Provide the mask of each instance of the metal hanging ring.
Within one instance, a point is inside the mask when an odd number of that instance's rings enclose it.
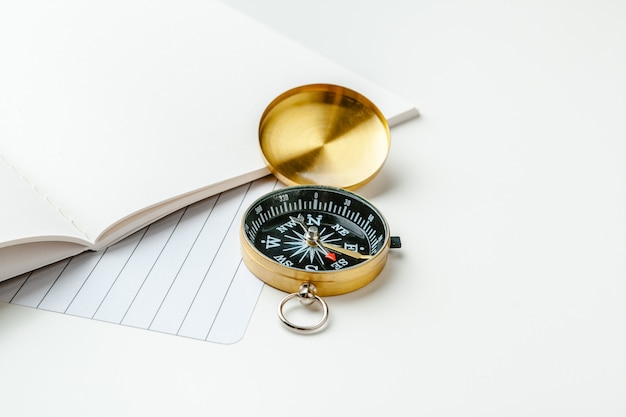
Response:
[[[298,293],[291,293],[284,297],[279,304],[278,311],[278,315],[281,321],[291,330],[300,333],[312,333],[318,331],[326,324],[329,314],[328,304],[320,297],[316,293],[315,285],[307,282],[301,285]],[[323,310],[321,319],[316,323],[312,325],[299,325],[292,322],[285,317],[283,310],[287,302],[296,297],[300,300],[301,304],[308,306],[316,301],[321,305]]]

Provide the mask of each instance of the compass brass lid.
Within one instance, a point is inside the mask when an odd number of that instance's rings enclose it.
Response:
[[[354,189],[368,182],[379,172],[387,157],[390,145],[390,132],[387,122],[378,108],[364,96],[348,88],[327,84],[313,84],[295,88],[280,95],[269,104],[261,118],[259,129],[260,148],[271,172],[287,185],[317,184],[333,186],[346,189]]]

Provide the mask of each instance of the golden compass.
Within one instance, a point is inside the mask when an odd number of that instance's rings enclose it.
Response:
[[[302,332],[313,332],[322,328],[328,319],[328,304],[320,297],[343,294],[361,288],[377,277],[385,265],[389,248],[400,247],[400,239],[390,236],[388,224],[382,215],[370,202],[350,191],[372,179],[381,168],[387,156],[390,143],[389,128],[381,112],[367,98],[348,88],[327,84],[316,84],[296,88],[281,95],[270,104],[261,118],[259,133],[261,149],[270,171],[288,186],[269,193],[255,201],[245,212],[240,233],[243,260],[251,272],[267,284],[289,293],[279,304],[278,316],[290,329]],[[322,318],[313,325],[296,325],[285,316],[284,307],[291,299],[299,299],[305,306],[317,301],[322,307]]]

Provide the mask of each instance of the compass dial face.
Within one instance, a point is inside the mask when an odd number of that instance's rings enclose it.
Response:
[[[243,236],[262,256],[285,267],[312,273],[349,270],[367,263],[384,250],[389,236],[387,224],[381,214],[368,202],[354,193],[332,187],[316,186],[296,186],[274,191],[261,198],[251,205],[244,217],[243,226]]]

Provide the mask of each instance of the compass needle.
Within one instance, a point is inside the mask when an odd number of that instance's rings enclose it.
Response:
[[[346,249],[342,247],[324,242],[322,243],[321,243],[324,247],[335,251],[342,254],[349,256],[356,259],[369,259],[373,256],[369,255],[362,254],[359,252],[355,251]]]

